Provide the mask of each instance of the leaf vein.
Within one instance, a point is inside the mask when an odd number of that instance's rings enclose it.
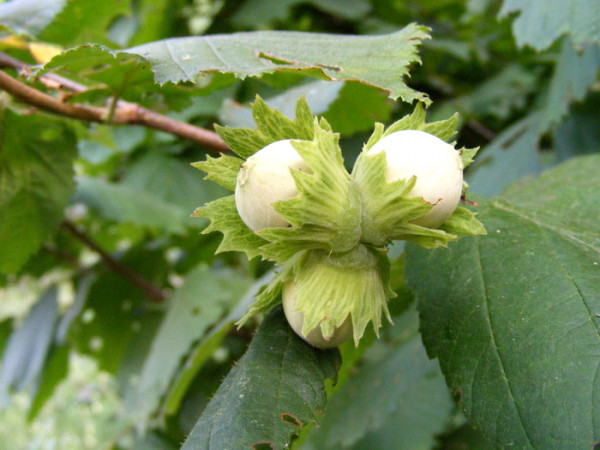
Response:
[[[484,294],[483,305],[485,308],[484,314],[487,320],[489,326],[492,343],[492,347],[495,351],[506,386],[511,400],[515,406],[518,418],[526,438],[531,446],[535,448],[532,438],[529,435],[524,423],[521,411],[513,393],[509,378],[506,373],[505,364],[496,342],[496,338],[488,302],[487,284],[485,278],[483,267],[481,263],[481,246],[480,248],[481,239],[477,239],[477,247],[479,267]]]
[[[600,339],[600,333],[594,322],[594,315],[584,295],[579,286],[567,268],[562,261],[559,253],[557,253],[548,236],[546,230],[545,231],[541,225],[539,229],[547,243],[559,266],[564,273],[565,277],[568,279],[575,289],[583,304],[589,318],[589,322],[594,330],[596,335]],[[595,415],[593,415],[595,398],[592,394],[590,397],[591,405],[591,412],[592,430],[596,430]],[[594,377],[592,381],[591,392],[594,392],[594,387],[600,371],[600,358],[599,360]],[[560,238],[564,237],[559,233],[557,233]],[[594,436],[592,436],[592,440],[595,440]]]
[[[165,40],[164,43],[166,49],[171,59],[179,69],[182,72],[186,78],[191,80],[193,78],[187,71],[180,63],[176,58],[173,52],[169,43],[169,40]]]

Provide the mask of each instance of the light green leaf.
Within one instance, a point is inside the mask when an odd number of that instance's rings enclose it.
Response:
[[[472,171],[467,173],[466,178],[472,192],[482,195],[491,196],[498,194],[510,183],[528,175],[536,175],[541,169],[539,150],[540,122],[541,118],[539,112],[534,112],[513,124],[496,137],[494,141],[480,152],[477,159],[472,166]]]
[[[199,80],[203,73],[215,71],[234,74],[238,77],[256,76],[281,70],[318,70],[328,79],[337,81],[354,80],[375,86],[389,92],[389,96],[395,100],[399,97],[408,102],[416,100],[430,102],[426,96],[409,88],[401,79],[408,74],[408,64],[418,61],[417,46],[422,40],[427,38],[426,28],[411,24],[398,32],[380,36],[340,36],[310,33],[267,31],[169,39],[131,48],[127,52],[141,55],[151,63],[155,71],[157,83]]]
[[[8,33],[17,35],[30,37],[37,36],[53,19],[64,7],[66,0],[14,0],[0,4],[0,28]]]
[[[212,182],[199,179],[198,174],[184,158],[178,158],[154,151],[148,153],[129,165],[127,173],[119,185],[155,196],[166,204],[179,207],[188,217],[200,205],[228,194],[228,192]],[[186,218],[184,223],[195,225],[199,222]],[[224,156],[227,162],[235,158]]]
[[[189,272],[182,287],[177,290],[169,301],[170,306],[155,336],[134,389],[126,400],[128,416],[141,423],[148,419],[149,415],[158,407],[159,400],[166,390],[192,344],[206,333],[208,329],[218,321],[229,307],[239,298],[248,286],[248,280],[242,276],[231,271],[214,271],[203,265]]]
[[[44,365],[43,371],[40,375],[39,383],[34,393],[33,399],[29,408],[28,415],[28,421],[34,420],[45,404],[52,396],[58,385],[67,377],[69,369],[69,364],[70,348],[65,345],[60,346],[55,346],[50,350]]]
[[[308,441],[302,448],[311,449],[368,448],[372,450],[397,448],[430,449],[435,445],[435,435],[443,431],[450,418],[450,414],[454,406],[437,361],[429,361],[418,332],[418,317],[413,307],[405,316],[395,319],[394,333],[402,337],[386,345],[379,341],[365,352],[363,363],[354,369],[353,376],[338,390],[330,401],[318,428],[314,429]]]
[[[102,45],[92,44],[69,49],[54,57],[42,67],[32,73],[36,76],[49,72],[58,73],[90,86],[89,90],[72,95],[71,101],[103,103],[110,97],[116,97],[146,105],[156,108],[166,104],[172,109],[180,109],[190,104],[190,97],[204,92],[197,86],[175,86],[171,82],[159,87],[154,81],[154,75],[147,61],[138,55],[116,51]]]
[[[561,48],[550,84],[543,109],[543,116],[540,126],[541,130],[546,130],[555,125],[565,116],[571,103],[582,100],[586,95],[590,87],[597,79],[600,66],[600,45],[587,45],[583,52],[579,52],[574,48],[571,39],[564,37]]]
[[[339,362],[339,350],[322,351],[311,347],[297,336],[290,328],[281,309],[277,309],[265,319],[254,338],[247,352],[233,368],[208,405],[183,446],[183,449],[198,449],[249,448],[258,443],[270,444],[274,448],[283,448],[288,445],[292,433],[315,420],[316,413],[324,408],[326,401],[324,382],[327,378],[335,379]]]
[[[600,364],[600,319],[596,314],[600,309],[600,222],[598,218],[600,156],[578,157],[543,174],[534,182],[514,184],[499,197],[480,204],[480,217],[488,230],[488,236],[463,239],[444,250],[426,251],[413,246],[407,246],[407,279],[418,300],[424,342],[430,357],[437,357],[451,389],[460,395],[462,407],[469,418],[497,447],[568,448],[587,448],[595,442],[600,434],[600,406],[598,368]]]
[[[54,17],[52,21],[39,36],[40,40],[67,46],[85,43],[93,43],[110,44],[106,31],[108,27],[117,16],[130,14],[130,0],[104,0],[100,2],[93,0],[65,0],[63,9]]]
[[[76,155],[74,136],[62,122],[44,117],[33,115],[19,116],[8,110],[4,110],[0,116],[1,129],[0,148],[0,273],[11,273],[17,271],[40,246],[47,239],[56,231],[74,187],[72,162]]]
[[[32,307],[27,316],[17,329],[11,334],[3,354],[0,372],[0,407],[6,407],[10,400],[10,395],[12,390],[18,391],[31,388],[35,390],[53,342],[58,313],[57,288],[52,287],[41,296],[36,304]]]
[[[77,200],[82,201],[95,210],[103,217],[120,222],[127,222],[142,226],[160,229],[174,233],[183,233],[187,226],[201,225],[190,219],[190,212],[185,209],[164,201],[155,195],[126,185],[111,183],[95,178],[79,177],[77,187]]]
[[[576,46],[591,43],[600,43],[600,3],[595,0],[505,0],[499,13],[500,18],[505,17],[514,12],[520,13],[513,23],[513,33],[519,46],[528,45],[539,51],[547,49],[560,35],[567,33],[571,35]]]

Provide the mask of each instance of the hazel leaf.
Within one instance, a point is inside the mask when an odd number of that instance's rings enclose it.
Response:
[[[202,233],[205,234],[215,231],[220,231],[223,235],[223,239],[216,252],[217,253],[228,251],[238,251],[246,253],[247,257],[251,259],[257,256],[261,255],[260,246],[266,244],[266,241],[254,233],[244,224],[239,215],[236,208],[234,195],[232,195],[211,202],[200,208],[195,211],[192,217],[203,217],[208,218],[211,222],[208,227],[204,229]]]

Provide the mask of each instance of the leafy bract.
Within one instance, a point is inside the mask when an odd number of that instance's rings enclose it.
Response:
[[[278,110],[270,108],[258,95],[252,107],[252,113],[257,129],[224,127],[217,125],[216,129],[219,135],[238,156],[246,159],[272,142],[287,139],[309,140],[313,138],[315,126],[311,112],[306,99],[302,97],[296,102],[295,119],[290,119]]]
[[[516,184],[494,199],[480,202],[480,217],[490,233],[485,237],[465,238],[443,250],[425,251],[412,245],[407,248],[407,275],[409,286],[417,295],[424,342],[430,356],[438,358],[448,384],[460,397],[462,407],[469,418],[495,445],[537,448],[559,446],[574,448],[588,447],[597,440],[600,430],[597,419],[600,415],[598,367],[600,363],[600,338],[597,313],[600,309],[600,222],[598,218],[600,156],[578,157],[543,174],[533,182]]]
[[[239,218],[233,196],[220,199],[210,203],[194,212],[196,217],[208,217],[212,222],[204,232],[219,231],[225,235],[219,251],[234,250],[246,252],[250,258],[261,254],[263,258],[282,263],[301,250],[320,248],[330,251],[347,251],[357,244],[360,237],[360,208],[359,195],[344,166],[338,141],[340,136],[333,132],[326,121],[314,119],[303,96],[297,102],[295,119],[291,120],[275,109],[271,108],[258,96],[253,106],[253,114],[257,129],[217,127],[219,134],[236,153],[243,158],[247,158],[273,142],[285,139],[293,139],[292,144],[309,168],[307,172],[291,171],[299,194],[291,199],[274,203],[273,208],[283,216],[291,226],[286,228],[267,228],[255,234]],[[193,164],[198,168],[206,172],[210,178],[233,190],[235,186],[240,160],[229,156]]]
[[[203,233],[208,233],[216,231],[223,233],[223,239],[216,252],[217,253],[228,251],[240,251],[245,253],[249,259],[261,255],[259,248],[263,245],[267,244],[267,241],[261,238],[246,226],[238,214],[235,202],[235,197],[231,195],[211,202],[204,206],[199,208],[194,212],[193,217],[205,217],[209,219],[211,223],[203,231]]]
[[[0,147],[0,273],[11,273],[16,271],[26,262],[30,255],[39,249],[43,241],[47,239],[56,231],[74,187],[72,162],[76,155],[75,140],[73,135],[63,122],[35,115],[21,116],[5,109],[0,115],[1,130]]]
[[[236,448],[248,448],[260,444],[270,445],[274,448],[283,448],[287,446],[293,433],[307,424],[316,422],[316,414],[324,408],[326,401],[324,382],[326,378],[335,379],[340,360],[338,350],[321,351],[313,348],[300,339],[289,327],[281,309],[276,309],[265,319],[254,338],[247,352],[232,369],[208,405],[183,446],[184,449],[206,448],[211,449]]]
[[[354,80],[376,86],[388,92],[392,99],[401,98],[409,103],[415,100],[430,102],[425,95],[409,88],[401,79],[408,73],[408,64],[419,61],[416,48],[422,40],[427,38],[426,28],[411,23],[398,32],[379,36],[341,36],[311,33],[265,31],[168,39],[130,48],[127,52],[141,55],[152,64],[158,83],[185,81],[198,81],[204,74],[214,72],[231,73],[240,78],[256,76],[281,70],[296,70],[317,71],[323,76],[333,81]]]
[[[332,132],[327,123],[323,120],[319,123],[315,118],[314,136],[311,140],[293,141],[292,144],[311,171],[291,171],[299,194],[292,199],[277,202],[273,205],[275,210],[282,215],[291,226],[286,228],[270,228],[262,230],[257,234],[271,242],[262,248],[264,254],[267,258],[280,262],[287,260],[293,253],[301,249],[320,248],[332,252],[341,252],[348,251],[356,246],[360,238],[360,198],[359,193],[344,167],[339,143],[339,135]]]
[[[513,32],[519,46],[529,45],[539,51],[546,49],[560,36],[565,33],[571,34],[574,43],[578,46],[589,43],[600,43],[600,3],[595,0],[573,0],[569,1],[557,0],[505,0],[499,13],[499,17],[504,17],[513,12],[519,12],[518,16],[513,23]]]
[[[418,197],[409,197],[416,181],[415,177],[390,182],[386,181],[386,157],[384,152],[374,155],[368,153],[369,149],[381,139],[393,133],[404,130],[422,130],[448,142],[454,135],[458,119],[457,115],[442,121],[425,123],[425,109],[419,103],[411,115],[407,115],[384,130],[383,124],[377,124],[375,130],[365,145],[363,150],[356,162],[352,174],[361,194],[362,206],[362,241],[379,246],[385,245],[391,240],[408,240],[429,248],[440,246],[446,246],[448,242],[462,235],[485,234],[485,231],[472,214],[465,213],[466,209],[461,207],[454,215],[460,215],[461,220],[454,219],[447,228],[433,229],[413,224],[412,221],[428,213],[434,206]],[[472,162],[477,149],[462,149],[464,166]]]

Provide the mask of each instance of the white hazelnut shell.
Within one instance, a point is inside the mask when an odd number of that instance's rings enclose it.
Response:
[[[284,312],[289,324],[295,333],[311,345],[317,348],[323,349],[336,347],[348,340],[353,336],[353,331],[351,318],[350,314],[342,324],[342,325],[335,329],[333,335],[326,339],[324,337],[319,326],[311,330],[306,336],[302,334],[302,328],[304,320],[304,316],[302,312],[295,310],[297,302],[296,289],[296,283],[292,281],[285,284],[282,295]]]
[[[310,168],[293,147],[290,140],[282,140],[271,143],[247,159],[242,165],[238,174],[235,192],[235,200],[238,213],[245,224],[252,230],[256,232],[266,228],[279,227],[285,227],[289,225],[284,218],[273,209],[273,203],[290,199],[296,196],[298,192],[295,182],[289,169],[293,169],[310,172]]]
[[[410,197],[421,197],[427,202],[434,205],[432,211],[412,222],[418,225],[435,228],[444,223],[454,212],[461,198],[463,186],[463,164],[459,152],[455,150],[453,146],[433,135],[419,130],[403,130],[391,134],[378,141],[368,152],[371,156],[384,151],[386,155],[387,164],[386,177],[387,181],[391,182],[401,179],[408,179],[416,175],[416,184],[409,194]]]

